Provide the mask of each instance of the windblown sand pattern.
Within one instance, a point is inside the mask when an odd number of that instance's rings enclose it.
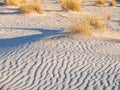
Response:
[[[14,48],[8,49],[10,50],[5,50],[0,56],[0,88],[3,90],[8,90],[6,89],[13,90],[63,90],[71,90],[82,89],[82,90],[99,88],[100,89],[109,89],[118,90],[120,87],[120,43],[118,42],[108,41],[98,40],[94,39],[94,40],[82,38],[83,39],[78,39],[63,37],[62,38],[58,37],[58,38],[47,39],[38,41],[36,42],[30,44],[32,45],[25,45]]]
[[[65,26],[69,25],[71,15],[74,16],[80,16],[82,13],[66,12],[59,11],[53,12],[49,12],[48,8],[52,6],[50,3],[51,6],[44,2],[46,7],[46,12],[42,15],[23,15],[19,14],[18,9],[4,6],[0,6],[0,64],[0,90],[120,90],[120,37],[119,14],[120,10],[118,6],[112,9],[114,7],[109,7],[110,12],[112,14],[112,18],[110,22],[112,31],[104,33],[94,33],[92,37],[87,37],[79,35],[71,34],[64,32]],[[94,8],[93,6],[89,6],[84,10],[89,11],[90,7],[91,12],[95,10],[99,12],[99,8],[104,8],[102,7],[98,7]],[[58,8],[56,2],[52,1],[56,8]],[[104,7],[107,11],[108,7]],[[52,0],[48,1],[49,2]]]

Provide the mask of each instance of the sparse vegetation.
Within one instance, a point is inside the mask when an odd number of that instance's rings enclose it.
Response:
[[[44,13],[43,12],[42,7],[40,4],[36,3],[32,3],[32,5],[30,2],[29,4],[25,4],[20,6],[20,9],[21,13],[26,14],[34,12],[36,12],[40,14]]]
[[[110,5],[111,6],[116,6],[116,0],[111,0]]]
[[[5,0],[7,6],[18,6],[19,2],[19,0]]]
[[[6,2],[6,0],[3,1]]]
[[[59,0],[59,3],[62,3],[66,0]]]
[[[66,11],[70,10],[79,12],[80,10],[80,4],[78,0],[60,0],[60,2],[62,9]]]
[[[70,28],[73,32],[82,33],[86,35],[92,35],[92,32],[93,30],[106,31],[106,25],[104,21],[101,17],[96,16],[92,17],[88,16],[83,16],[85,17],[80,18],[77,22],[72,24]]]
[[[20,3],[26,3],[28,1],[26,0],[20,0]]]
[[[6,1],[6,5],[9,6],[18,6],[19,4],[26,3],[28,1],[26,0],[4,0],[5,3]]]
[[[82,3],[87,3],[87,1],[86,0],[82,0]]]
[[[92,34],[90,25],[88,25],[88,24],[83,22],[80,20],[74,23],[70,26],[70,30],[72,30],[72,32],[79,33],[80,33],[91,36]]]
[[[111,15],[109,14],[107,14],[106,17],[107,20],[110,20],[111,19]]]
[[[105,0],[95,0],[95,4],[97,4],[105,6]]]
[[[98,16],[93,16],[95,17],[90,18],[90,24],[94,29],[102,31],[106,31],[106,26],[105,22],[102,18]]]

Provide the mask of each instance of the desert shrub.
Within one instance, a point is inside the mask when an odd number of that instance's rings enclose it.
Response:
[[[22,3],[26,3],[28,1],[26,0],[4,0],[5,3],[6,1],[6,5],[9,6],[17,6]]]
[[[20,3],[26,3],[28,1],[26,0],[20,0]]]
[[[90,24],[93,28],[101,31],[105,31],[106,30],[106,26],[105,22],[101,17],[97,16],[90,18]]]
[[[40,2],[40,0],[34,0],[34,2]]]
[[[92,32],[93,30],[106,31],[106,25],[104,20],[100,17],[96,16],[93,17],[87,16],[86,15],[84,16],[77,21],[71,24],[70,29],[71,30],[73,31],[71,32],[82,33],[86,35],[92,35]]]
[[[91,36],[92,34],[90,25],[85,24],[87,23],[83,23],[80,21],[78,21],[74,23],[70,26],[70,30],[72,30],[72,32],[79,33],[80,33]]]
[[[107,14],[106,17],[107,20],[110,20],[111,19],[111,15],[109,14]]]
[[[95,4],[105,5],[105,0],[95,0]]]
[[[80,10],[80,4],[78,0],[60,0],[60,2],[62,9],[67,11],[70,10],[79,12]]]
[[[86,0],[82,0],[82,3],[87,3],[87,1]]]
[[[59,3],[62,3],[66,0],[59,0]]]
[[[19,4],[19,0],[5,0],[7,6],[17,6]]]
[[[116,0],[111,0],[109,5],[112,6],[116,6]]]
[[[32,5],[30,2],[29,4],[25,4],[20,6],[20,9],[21,13],[26,14],[34,12],[34,11],[40,14],[44,13],[43,12],[41,4],[36,3],[32,3]]]

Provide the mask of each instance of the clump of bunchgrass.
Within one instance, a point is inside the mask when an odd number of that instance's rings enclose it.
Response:
[[[4,2],[5,2],[7,6],[17,6],[23,3],[27,3],[27,0],[4,0]]]
[[[62,3],[66,0],[60,0],[57,2]]]
[[[81,4],[82,3],[84,4],[88,2],[86,0],[82,0]]]
[[[101,17],[95,16],[90,16],[86,15],[84,16],[76,21],[77,22],[72,23],[70,27],[70,30],[72,30],[72,32],[80,33],[91,36],[93,31],[96,30],[101,31],[103,31],[101,32],[106,31],[106,26],[105,22]]]
[[[23,3],[27,3],[27,0],[20,0],[21,5]]]
[[[63,10],[67,11],[70,10],[79,12],[80,10],[80,2],[77,0],[60,0],[60,4]]]
[[[35,3],[29,3],[27,4],[21,5],[20,8],[21,13],[26,14],[33,13],[31,12],[36,12],[40,14],[44,13],[43,12],[41,4]]]
[[[5,0],[7,6],[18,6],[19,4],[19,0]]]
[[[105,0],[95,0],[95,4],[97,4],[105,6]]]
[[[106,17],[107,20],[110,20],[111,19],[111,15],[109,14],[107,14]]]
[[[95,17],[90,18],[90,24],[94,29],[102,31],[106,31],[106,26],[105,22],[102,18],[98,16],[93,16]]]
[[[116,0],[111,0],[109,5],[112,6],[116,6]]]
[[[80,20],[74,23],[70,26],[70,30],[72,30],[72,32],[76,33],[80,33],[90,36],[92,35],[90,24],[89,26],[88,23],[84,23],[84,22]]]

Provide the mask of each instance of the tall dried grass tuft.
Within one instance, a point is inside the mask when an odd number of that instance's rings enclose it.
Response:
[[[80,10],[80,4],[78,0],[60,0],[60,2],[62,9],[66,11],[70,10],[79,12]]]
[[[94,30],[98,30],[104,32],[102,31],[106,31],[106,25],[103,19],[97,16],[93,17],[87,16],[85,16],[81,18],[76,22],[74,23],[70,26],[70,30],[72,30],[72,32],[80,33],[84,33],[83,34],[91,36],[92,35],[92,31]]]
[[[42,0],[34,0],[34,2],[40,2]]]
[[[77,33],[81,33],[85,35],[91,36],[92,34],[90,25],[85,24],[87,23],[83,23],[80,21],[76,21],[78,22],[74,23],[70,26],[70,30],[72,30],[72,32]]]
[[[59,3],[62,3],[66,0],[59,0]]]
[[[116,6],[116,0],[111,0],[110,4],[108,5],[112,6]]]
[[[27,3],[28,0],[20,0],[20,3]]]
[[[34,12],[34,11],[40,14],[44,13],[43,12],[41,4],[36,3],[32,3],[32,5],[30,2],[29,4],[25,4],[20,6],[20,9],[21,13],[26,14]]]
[[[91,36],[92,34],[91,29],[92,29],[90,25],[90,18],[87,17],[89,16],[85,16],[81,18],[70,26],[70,30],[72,30],[72,32],[79,33],[80,33]]]
[[[7,0],[5,1],[7,6],[18,6],[19,2],[19,0]]]
[[[6,2],[6,0],[3,1]]]
[[[84,4],[88,2],[86,0],[82,0],[82,4],[83,2]]]
[[[95,0],[95,4],[99,4],[105,6],[105,0]]]
[[[107,14],[106,17],[107,20],[110,20],[111,19],[111,15],[109,14]]]
[[[101,17],[97,16],[93,17],[90,19],[90,25],[95,29],[102,31],[106,31],[106,26],[105,22]]]

